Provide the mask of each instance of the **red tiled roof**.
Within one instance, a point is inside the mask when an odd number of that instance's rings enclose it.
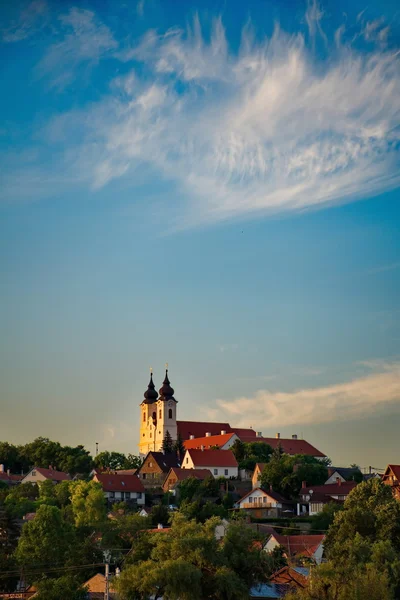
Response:
[[[303,572],[300,572],[294,568],[290,566],[283,567],[272,575],[269,580],[270,582],[295,584],[298,587],[302,588],[306,587],[308,581],[309,575],[307,575]]]
[[[348,495],[354,487],[356,487],[357,483],[353,481],[347,482],[341,482],[341,484],[336,483],[317,486],[310,486],[300,489],[300,495],[309,494],[309,490],[313,490],[312,496],[317,493],[329,496],[332,495]]]
[[[389,464],[387,469],[390,468],[397,480],[400,481],[400,465],[397,465]]]
[[[69,474],[55,470],[38,467],[34,467],[34,471],[35,470],[46,478],[55,481],[63,481],[70,480],[71,478]]]
[[[228,430],[234,432],[237,436],[241,438],[242,436],[248,438],[253,440],[251,441],[257,441],[257,435],[255,431],[253,429],[249,428],[250,429],[244,428],[237,428],[233,427]]]
[[[135,475],[117,475],[110,473],[101,473],[94,476],[93,480],[98,482],[102,485],[103,491],[108,492],[144,492],[145,489],[140,479]]]
[[[187,450],[195,466],[204,467],[237,467],[238,465],[236,459],[231,450],[203,450],[191,449]]]
[[[182,481],[191,477],[202,480],[206,479],[209,477],[214,477],[209,469],[184,469],[177,467],[175,468],[171,468],[170,472],[167,476],[167,480],[170,476],[171,471],[176,475],[178,481]]]
[[[288,556],[305,555],[310,557],[313,556],[316,551],[325,538],[325,535],[292,535],[286,536],[274,533],[273,536],[278,543],[284,547],[288,554]]]
[[[0,481],[3,481],[7,483],[13,483],[11,482],[21,481],[21,479],[25,476],[21,475],[9,474],[7,472],[1,471],[0,472]]]
[[[222,430],[227,432],[231,431],[230,425],[227,423],[196,422],[194,421],[177,421],[177,425],[178,433],[181,437],[183,441],[190,440],[190,435],[194,435],[197,438],[204,437],[206,433],[210,433],[213,435],[220,435]]]
[[[117,475],[135,475],[138,469],[128,469],[126,470],[117,470],[113,472]]]
[[[201,449],[201,445],[205,448],[209,448],[212,446],[217,446],[221,447],[231,440],[232,436],[236,434],[232,432],[229,433],[209,436],[207,437],[196,438],[192,440],[185,440],[184,445],[186,450],[191,449]]]
[[[286,454],[290,454],[292,456],[295,454],[304,454],[307,456],[316,456],[323,459],[326,456],[316,448],[304,440],[295,440],[291,439],[258,437],[254,438],[245,436],[239,436],[242,442],[263,442],[269,445],[273,450],[280,444],[282,449]]]

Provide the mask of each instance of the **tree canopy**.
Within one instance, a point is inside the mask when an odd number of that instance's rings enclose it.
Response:
[[[291,456],[280,452],[279,447],[272,453],[270,461],[265,466],[260,480],[261,486],[268,489],[271,485],[273,489],[289,499],[297,500],[303,481],[306,481],[308,485],[321,485],[328,479],[328,472],[326,464],[311,456],[303,455],[297,455]]]

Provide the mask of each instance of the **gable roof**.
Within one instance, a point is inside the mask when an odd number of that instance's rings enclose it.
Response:
[[[212,472],[208,469],[185,469],[178,467],[171,468],[166,477],[166,482],[172,472],[177,478],[178,482],[192,477],[198,479],[203,480],[209,477],[213,478]]]
[[[248,438],[252,441],[257,441],[257,435],[255,431],[253,429],[249,428],[239,428],[233,427],[228,430],[234,433],[240,438],[243,436]]]
[[[329,478],[336,473],[337,473],[343,477],[344,479],[349,478],[355,473],[359,471],[359,469],[350,467],[335,467],[329,466],[328,469],[328,478]]]
[[[309,557],[313,556],[325,538],[325,535],[294,535],[284,536],[274,532],[270,537],[273,537],[280,545],[284,547],[289,557],[297,555],[304,555]]]
[[[298,588],[302,588],[306,587],[310,573],[309,569],[304,567],[300,567],[284,566],[273,574],[270,578],[270,582],[281,583],[286,583]]]
[[[138,493],[146,491],[140,479],[135,475],[116,475],[112,473],[99,473],[94,476],[93,480],[99,482],[102,486],[104,492],[136,492]]]
[[[386,469],[384,474],[383,477],[387,476],[389,474],[389,470],[391,470],[396,479],[400,482],[400,465],[389,464]]]
[[[348,495],[354,487],[356,487],[357,483],[353,481],[328,484],[317,486],[311,486],[305,487],[300,489],[300,495],[309,495],[311,489],[313,492],[312,496],[318,493],[326,496],[333,495]]]
[[[69,474],[59,471],[52,469],[48,469],[40,467],[35,467],[27,474],[29,474],[34,470],[35,470],[47,479],[50,479],[54,481],[64,481],[71,480],[71,478]]]
[[[103,600],[105,595],[106,581],[105,577],[102,573],[97,573],[83,584],[82,587],[88,587],[88,598],[91,600],[99,599]],[[114,598],[114,590],[111,582],[109,588],[110,595],[110,599]]]
[[[160,452],[150,451],[145,458],[142,465],[138,470],[137,473],[139,473],[145,468],[148,461],[151,457],[153,459],[162,471],[162,472],[167,473],[170,468],[180,466],[180,461],[175,453],[166,453]]]
[[[308,442],[306,440],[289,438],[290,439],[279,438],[257,437],[256,438],[244,436],[239,436],[242,442],[263,442],[269,445],[274,449],[279,445],[286,454],[292,455],[299,454],[323,458],[327,456],[317,449]]]
[[[190,439],[185,441],[184,444],[186,450],[191,449],[201,449],[201,445],[205,448],[209,448],[212,446],[223,446],[230,441],[232,437],[237,435],[231,432],[225,434],[213,435],[205,437],[197,438],[190,440]]]
[[[234,455],[231,450],[203,450],[191,449],[186,451],[190,456],[195,466],[206,467],[237,467],[238,464]]]
[[[267,496],[277,501],[282,503],[293,504],[293,502],[289,500],[288,500],[279,494],[279,493],[272,490],[267,491],[259,487],[255,488],[250,491],[237,501],[239,503],[252,494],[257,491],[261,492]]]

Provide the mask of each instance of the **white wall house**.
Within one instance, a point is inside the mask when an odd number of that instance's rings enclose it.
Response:
[[[41,467],[33,467],[21,481],[22,484],[27,483],[41,483],[45,481],[50,480],[54,483],[58,483],[62,481],[69,481],[71,478],[69,474],[50,468],[46,469]]]
[[[139,506],[143,506],[145,503],[145,489],[139,478],[135,475],[117,475],[114,473],[104,473],[100,474],[96,474],[93,478],[93,481],[100,483],[102,487],[105,498],[110,502],[131,501],[135,501]]]
[[[224,477],[228,478],[233,477],[238,477],[238,464],[231,450],[191,450],[186,450],[182,463],[181,468],[186,469],[208,469],[214,477]]]
[[[236,503],[236,507],[241,509],[250,508],[261,507],[276,508],[283,509],[283,502],[278,499],[278,495],[273,492],[269,493],[265,491],[260,488],[256,488],[244,496]]]

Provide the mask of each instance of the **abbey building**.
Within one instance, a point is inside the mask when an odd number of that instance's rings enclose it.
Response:
[[[263,437],[262,432],[257,432],[250,427],[246,428],[231,427],[229,423],[223,422],[213,422],[183,421],[177,420],[177,401],[174,396],[175,392],[171,385],[168,375],[168,369],[166,369],[165,378],[158,392],[155,387],[152,372],[147,389],[144,394],[144,398],[140,405],[140,425],[139,452],[142,457],[146,456],[149,452],[158,452],[162,450],[163,441],[168,431],[173,441],[180,439],[184,444],[190,440],[190,446],[194,448],[205,449],[217,446],[222,448],[229,434],[235,434],[235,439],[239,439],[243,442],[264,442],[274,448],[279,444],[285,453],[292,455],[303,454],[321,458],[325,455],[303,439],[299,439],[295,433],[289,438],[282,438],[279,433],[272,437]]]

